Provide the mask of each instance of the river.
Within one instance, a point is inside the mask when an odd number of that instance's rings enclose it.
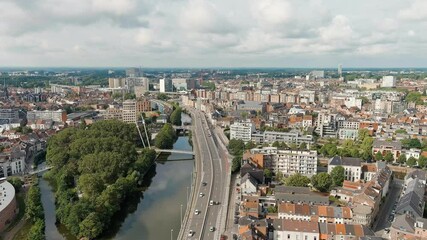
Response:
[[[187,193],[190,194],[191,178],[194,162],[191,156],[175,153],[163,158],[167,161],[161,161],[156,164],[147,175],[145,181],[145,190],[138,196],[134,199],[130,201],[117,217],[115,222],[110,231],[104,239],[134,239],[149,240],[170,239],[172,233],[172,238],[176,239],[180,229],[181,207],[182,209],[182,218],[186,212],[187,198]],[[45,232],[47,240],[65,239],[70,240],[74,239],[63,226],[55,226],[55,215],[54,194],[50,185],[45,179],[40,178],[40,186],[42,194],[42,202],[45,210],[46,228]],[[185,150],[192,150],[187,137],[181,136],[174,145],[174,149]],[[183,161],[174,161],[172,160],[187,159]]]

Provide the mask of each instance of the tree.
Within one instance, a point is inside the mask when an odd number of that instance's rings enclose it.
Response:
[[[299,148],[302,150],[307,150],[307,143],[304,142],[300,144]]]
[[[271,179],[273,174],[272,175],[272,171],[271,170],[266,168],[265,170],[264,168],[264,176],[267,178]]]
[[[427,158],[423,156],[420,156],[418,160],[418,166],[422,168],[425,168],[427,165]]]
[[[408,159],[406,163],[409,167],[412,167],[416,165],[417,164],[417,160],[413,157],[412,157],[408,158]]]
[[[403,164],[407,161],[406,155],[402,154],[398,157],[397,162]]]
[[[369,131],[368,129],[362,128],[363,129],[359,129],[358,132],[358,140],[361,142],[363,142],[365,139],[366,138],[370,136]]]
[[[15,189],[17,191],[15,192],[20,192],[22,188],[23,182],[19,177],[11,177],[7,179],[9,183],[11,183]]]
[[[103,229],[103,224],[102,222],[96,214],[92,212],[79,224],[80,230],[80,235],[81,237],[85,237],[89,239],[93,239],[101,234]]]
[[[182,109],[179,107],[177,107],[172,113],[170,117],[170,120],[173,125],[177,126],[181,126],[182,124],[181,116],[182,112]]]
[[[255,148],[257,145],[252,141],[250,141],[245,144],[245,149],[249,149],[247,150]]]
[[[26,214],[27,218],[33,220],[38,219],[42,219],[44,218],[44,214],[43,207],[41,201],[41,194],[40,189],[38,185],[32,185],[28,191],[26,199]]]
[[[332,182],[333,186],[342,186],[345,178],[345,171],[344,167],[340,166],[337,166],[333,168],[330,175],[331,175]]]
[[[170,98],[164,93],[160,93],[157,95],[157,99],[164,101],[166,101]]]
[[[44,240],[45,238],[45,225],[44,220],[40,219],[37,219],[31,227],[28,234],[27,239],[30,240]]]
[[[311,179],[312,186],[318,190],[322,192],[328,192],[332,184],[332,180],[331,176],[327,173],[318,173],[320,174],[313,175]]]
[[[383,156],[381,152],[379,150],[375,155],[375,159],[376,161],[380,161],[383,160]]]
[[[275,206],[270,206],[267,208],[267,212],[270,213],[277,213],[278,211],[278,209],[277,205]]]
[[[239,139],[231,139],[229,142],[228,147],[232,155],[239,156],[237,155],[242,155],[245,148],[245,144],[243,140]]]
[[[171,149],[176,138],[176,132],[171,124],[167,123],[168,124],[165,124],[157,135],[155,141],[155,145],[157,148],[164,149]]]
[[[388,151],[384,157],[384,160],[388,162],[389,162],[389,163],[394,161],[394,157],[392,153]]]
[[[241,164],[241,156],[235,156],[232,161],[232,167],[231,169],[232,173],[238,172],[240,170]]]
[[[285,179],[285,184],[286,186],[303,187],[307,187],[310,182],[310,180],[308,177],[304,176],[299,173],[297,173]]]

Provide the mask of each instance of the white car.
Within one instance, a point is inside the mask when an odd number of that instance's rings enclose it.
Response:
[[[204,194],[200,192],[199,195],[199,197],[203,197],[204,195]]]
[[[195,211],[195,215],[201,214],[200,213],[200,211],[196,209]]]
[[[188,236],[190,237],[194,235],[195,232],[193,230],[189,230]]]
[[[214,204],[213,200],[210,200],[209,204],[210,206],[214,205]]]

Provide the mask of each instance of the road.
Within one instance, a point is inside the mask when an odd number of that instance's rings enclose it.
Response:
[[[222,204],[227,204],[223,201],[227,187],[225,188],[227,172],[225,163],[223,163],[219,155],[219,151],[213,139],[211,130],[207,124],[206,116],[199,111],[192,110],[193,114],[194,130],[193,136],[197,139],[193,142],[198,145],[198,150],[196,153],[196,158],[200,157],[201,165],[201,173],[199,179],[200,182],[196,182],[195,191],[197,197],[190,208],[190,212],[188,220],[183,227],[183,239],[201,239],[206,240],[215,239],[219,239],[220,235],[221,219],[223,215]],[[196,233],[191,237],[187,236],[191,229]],[[216,202],[220,204],[209,205],[210,200]],[[210,231],[210,227],[214,227],[215,231]],[[200,213],[196,215],[195,212],[196,208]],[[206,183],[205,187],[202,182]]]
[[[397,203],[399,197],[403,187],[402,183],[398,180],[395,179],[390,186],[389,192],[383,205],[380,209],[378,216],[373,228],[376,233],[377,236],[383,236],[381,235],[385,234],[383,229],[388,228],[391,226],[391,222],[389,220],[389,216],[391,213],[394,207],[395,203]]]

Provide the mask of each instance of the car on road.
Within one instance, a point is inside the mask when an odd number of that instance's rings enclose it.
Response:
[[[394,215],[389,215],[388,221],[391,222],[394,220]]]
[[[204,195],[201,191],[199,194],[199,197],[203,197]]]
[[[211,226],[209,230],[212,232],[215,231],[215,227]]]
[[[196,215],[200,214],[200,210],[196,209],[195,211],[195,215]]]
[[[191,237],[194,235],[194,231],[193,230],[189,230],[188,236]]]
[[[212,200],[210,200],[209,204],[210,206],[214,205],[214,201]]]
[[[205,186],[208,184],[206,182],[202,182],[202,185]]]

